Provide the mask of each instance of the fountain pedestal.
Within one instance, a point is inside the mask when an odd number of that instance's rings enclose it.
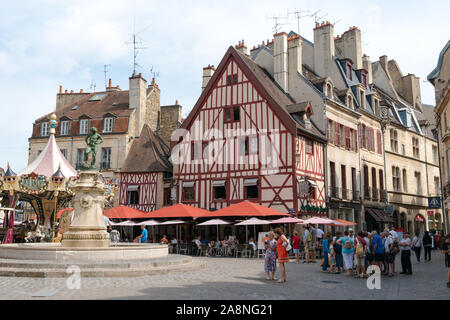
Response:
[[[109,247],[110,243],[110,239],[109,235],[106,231],[103,218],[104,198],[104,188],[100,173],[97,171],[81,171],[76,185],[72,188],[75,194],[72,202],[74,209],[74,216],[68,231],[64,233],[61,243],[63,247],[71,248],[76,247]]]

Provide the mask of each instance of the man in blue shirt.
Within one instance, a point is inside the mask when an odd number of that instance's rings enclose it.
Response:
[[[139,239],[139,242],[142,243],[146,242],[147,240],[148,235],[148,231],[146,229],[145,225],[141,225],[141,228],[142,232],[140,236],[136,237],[136,240]]]
[[[384,262],[384,248],[382,239],[380,235],[375,231],[375,235],[373,239],[373,246],[375,254],[375,262],[376,264],[380,269],[381,272],[382,265]]]

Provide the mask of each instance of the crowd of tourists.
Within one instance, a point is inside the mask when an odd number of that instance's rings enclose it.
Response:
[[[356,234],[351,228],[343,232],[339,231],[333,234],[306,224],[303,228],[302,239],[295,231],[292,237],[286,237],[280,227],[268,233],[270,238],[264,242],[266,251],[264,267],[267,280],[275,280],[276,263],[277,259],[280,267],[280,282],[286,282],[286,274],[285,263],[289,261],[289,252],[292,247],[296,262],[300,263],[300,252],[304,255],[304,263],[315,263],[317,258],[321,259],[320,267],[322,272],[335,274],[342,273],[359,278],[369,278],[368,268],[372,265],[378,267],[382,275],[393,277],[396,273],[395,266],[396,259],[401,259],[401,270],[400,274],[409,275],[413,274],[411,259],[411,250],[416,253],[417,261],[420,262],[420,253],[423,245],[425,253],[425,261],[431,261],[431,250],[438,247],[434,241],[435,236],[427,231],[422,238],[417,233],[412,240],[408,232],[397,233],[394,229],[380,232],[374,231],[370,232],[360,231]],[[447,286],[450,286],[450,275],[448,246],[450,242],[450,234],[444,238],[442,232],[439,239],[439,247],[445,256],[445,264],[448,269]]]

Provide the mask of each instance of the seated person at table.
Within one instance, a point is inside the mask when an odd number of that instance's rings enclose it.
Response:
[[[168,244],[169,242],[166,236],[167,235],[163,235],[163,237],[160,241],[160,244]]]
[[[194,241],[194,242],[196,245],[199,250],[201,247],[202,241],[201,243],[201,238],[199,235]]]
[[[257,247],[254,241],[254,240],[253,236],[251,239],[250,237],[249,244],[250,246],[252,251],[252,255],[256,250],[257,252]]]

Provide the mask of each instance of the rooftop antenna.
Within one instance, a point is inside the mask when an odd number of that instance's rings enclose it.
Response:
[[[275,34],[279,32],[281,28],[282,25],[287,25],[290,23],[280,23],[279,21],[283,19],[288,19],[288,16],[285,17],[281,16],[273,16],[271,17],[266,17],[266,19],[270,19],[274,21],[274,25],[272,28],[273,33]]]
[[[132,41],[129,41],[125,43],[128,44],[133,44],[133,76],[136,75],[136,67],[141,67],[137,62],[137,56],[139,52],[139,50],[143,49],[147,48],[142,46],[142,41],[136,39],[137,32],[136,34],[136,28],[135,24],[136,24],[135,14],[136,10],[135,1],[133,1],[133,34]],[[138,33],[142,32],[144,30],[142,30]]]
[[[155,79],[160,76],[159,71],[157,72],[152,69],[154,69],[153,65],[150,70],[150,72]]]
[[[320,20],[326,16],[327,14],[324,15],[319,17],[318,14],[321,10],[321,9],[317,11],[310,16],[313,17],[314,17],[315,24],[318,24],[319,23],[319,19]]]
[[[338,20],[331,24],[335,25],[339,22],[343,20],[341,19]]]
[[[295,9],[295,11],[293,12],[288,12],[288,16],[290,14],[295,14],[295,18],[297,19],[298,31],[298,35],[300,35],[300,19],[310,16],[310,12],[309,10],[305,11]]]
[[[93,89],[94,94],[96,91],[96,84],[94,80],[93,80],[89,88],[89,90],[92,90]]]
[[[110,66],[110,64],[106,64],[105,66],[104,64],[104,76],[105,80],[104,78],[105,82],[105,92],[107,89],[107,73],[110,71],[106,68],[109,66]]]

